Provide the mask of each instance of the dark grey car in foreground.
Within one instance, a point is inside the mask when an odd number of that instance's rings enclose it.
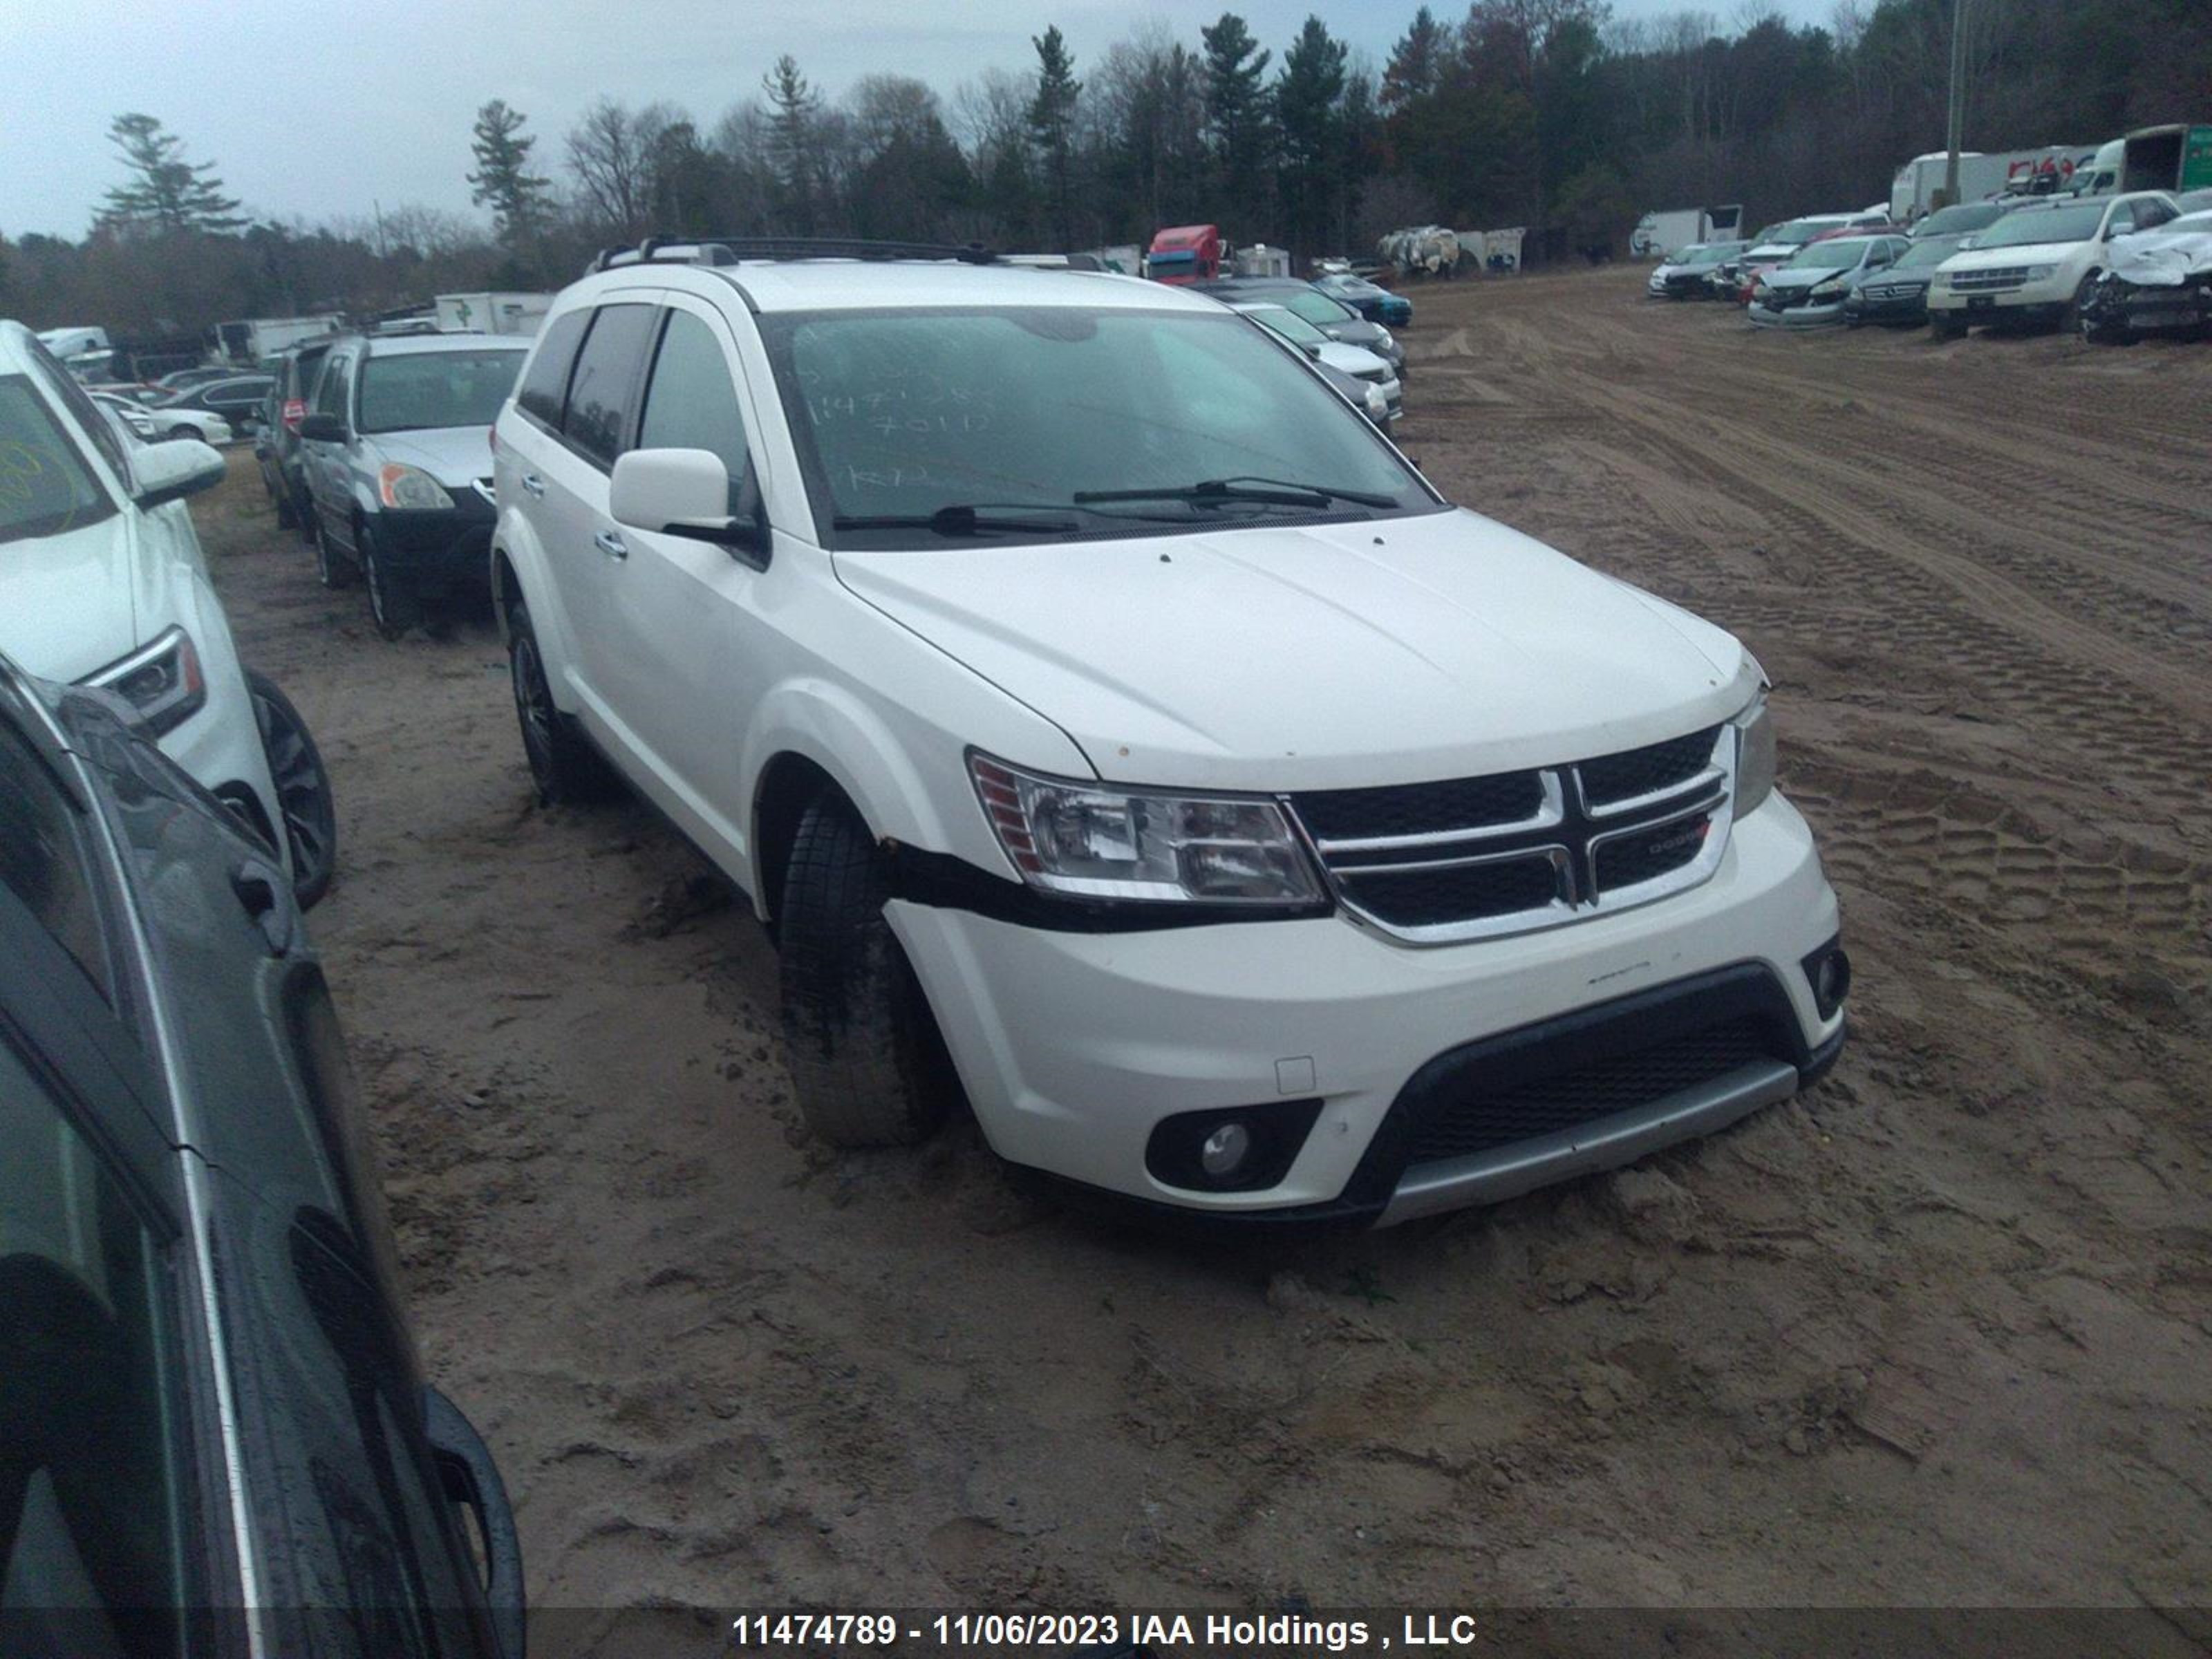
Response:
[[[422,1382],[393,1285],[392,1247],[331,998],[275,854],[163,756],[113,698],[27,680],[0,658],[0,1654],[250,1654],[521,1659],[520,1551],[496,1468],[462,1413]]]

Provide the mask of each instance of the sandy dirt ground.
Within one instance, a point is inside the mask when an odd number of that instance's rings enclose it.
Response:
[[[496,636],[482,619],[387,646],[269,516],[249,458],[199,515],[246,655],[284,683],[320,737],[341,799],[341,877],[314,919],[370,1098],[427,1365],[483,1428],[516,1494],[534,1602],[550,1606],[1389,1604],[2187,1607],[2212,1597],[2212,1153],[2207,1147],[2212,935],[2212,347],[2092,350],[2069,338],[1755,336],[1732,311],[1644,301],[1638,270],[1418,289],[1405,446],[1448,495],[1739,630],[1774,677],[1787,788],[1819,828],[1858,969],[1854,1041],[1832,1079],[1800,1100],[1643,1166],[1417,1230],[1267,1248],[1162,1243],[1036,1206],[1009,1189],[970,1129],[917,1153],[835,1158],[805,1139],[781,1067],[770,943],[697,856],[642,807],[540,811],[527,783]],[[542,1655],[619,1644],[609,1614],[551,1627]]]

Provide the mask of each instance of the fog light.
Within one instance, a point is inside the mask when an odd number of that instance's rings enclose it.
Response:
[[[1824,1021],[1833,1017],[1849,994],[1851,981],[1850,963],[1838,940],[1832,940],[1804,959],[1802,965],[1814,998],[1817,1012]]]
[[[1214,1129],[1202,1143],[1200,1151],[1200,1165],[1207,1176],[1218,1180],[1231,1176],[1243,1162],[1251,1147],[1251,1133],[1243,1123],[1232,1121]]]

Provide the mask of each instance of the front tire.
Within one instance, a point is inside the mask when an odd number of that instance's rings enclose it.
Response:
[[[810,1128],[824,1141],[841,1149],[915,1144],[940,1126],[958,1094],[957,1081],[922,990],[884,914],[888,886],[877,848],[854,812],[839,798],[825,793],[806,808],[798,827],[778,905],[782,1016],[788,1069],[799,1104]]]
[[[317,576],[321,586],[326,589],[337,590],[351,586],[356,574],[352,564],[337,551],[331,544],[326,524],[319,517],[313,517],[308,522],[306,533],[315,551]]]
[[[168,441],[189,440],[204,441],[202,430],[188,425],[179,424],[170,428],[166,435]]]
[[[579,804],[604,798],[612,792],[616,782],[611,770],[553,701],[542,654],[526,605],[517,599],[508,610],[510,675],[526,756],[541,802],[546,805]]]
[[[372,621],[380,636],[389,641],[397,641],[422,620],[421,599],[404,580],[392,573],[377,550],[374,534],[366,523],[356,525],[356,544],[357,561],[368,596]]]
[[[280,809],[280,826],[291,860],[295,899],[303,910],[314,905],[327,891],[334,874],[337,832],[334,799],[325,763],[306,724],[284,693],[265,676],[248,669],[245,676],[258,732]]]

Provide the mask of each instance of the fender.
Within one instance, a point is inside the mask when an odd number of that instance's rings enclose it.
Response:
[[[501,508],[488,558],[495,612],[502,647],[509,645],[507,615],[507,586],[499,576],[502,556],[512,569],[520,596],[530,610],[554,703],[563,714],[578,714],[581,706],[570,682],[570,667],[576,657],[574,635],[549,568],[547,556],[529,519],[512,507]]]
[[[750,802],[745,851],[753,894],[766,893],[758,820],[762,785],[769,764],[780,757],[795,755],[820,768],[851,800],[872,833],[881,838],[933,850],[952,850],[951,841],[930,787],[884,719],[850,690],[823,678],[810,677],[780,683],[757,707],[744,734],[743,798]]]

